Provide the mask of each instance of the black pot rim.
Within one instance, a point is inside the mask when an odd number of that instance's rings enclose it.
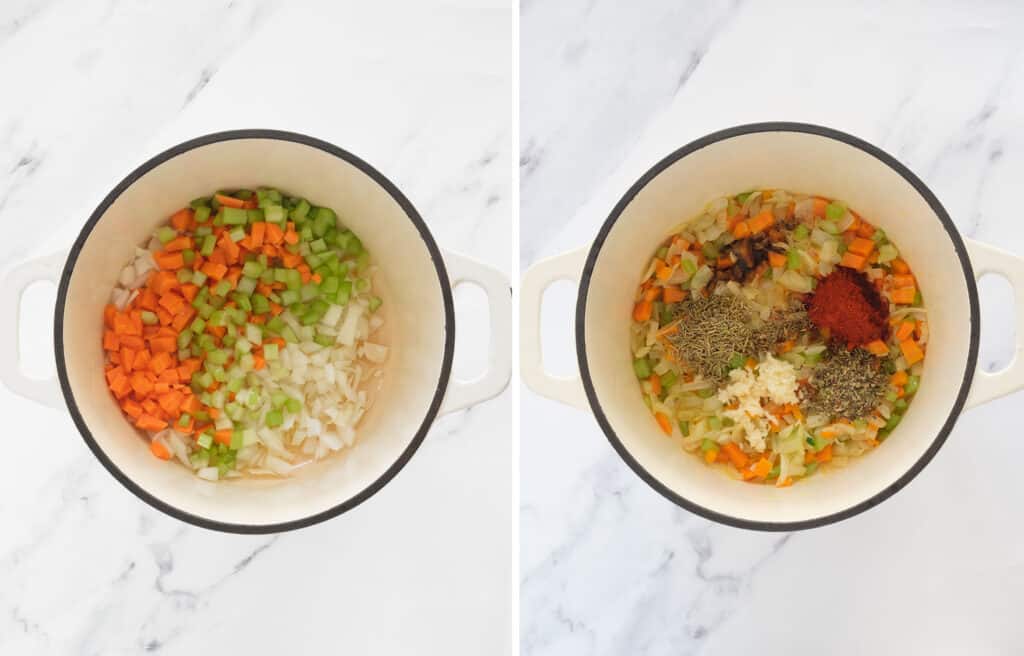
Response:
[[[450,377],[454,351],[455,323],[452,290],[442,255],[425,222],[412,204],[392,182],[367,162],[344,149],[322,140],[299,133],[268,129],[240,129],[207,134],[176,145],[152,157],[129,174],[106,196],[87,221],[70,251],[59,282],[54,319],[54,344],[58,377],[63,395],[74,422],[88,447],[111,475],[136,496],[151,506],[175,518],[206,529],[238,534],[262,534],[283,532],[307,527],[334,517],[357,506],[372,496],[397,475],[418,449],[439,411]],[[121,471],[98,445],[82,416],[68,380],[64,355],[63,330],[64,311],[71,275],[78,257],[94,227],[107,210],[125,190],[154,168],[175,157],[195,149],[216,143],[242,139],[276,140],[297,143],[323,151],[357,168],[383,188],[400,206],[419,233],[434,265],[441,291],[445,317],[445,343],[442,363],[435,391],[429,409],[411,441],[398,458],[382,475],[354,496],[331,508],[302,518],[271,524],[242,524],[217,521],[179,509],[153,496]]]
[[[632,185],[615,206],[603,224],[589,251],[580,279],[576,311],[576,329],[577,357],[581,380],[594,415],[613,448],[641,479],[663,496],[683,508],[710,520],[739,528],[767,531],[792,531],[819,527],[849,518],[877,505],[907,485],[931,460],[945,442],[965,404],[974,375],[979,347],[979,302],[974,274],[965,246],[952,220],[940,202],[927,186],[903,164],[881,149],[861,139],[837,130],[817,125],[793,122],[762,122],[731,127],[704,136],[674,151],[653,166]],[[799,132],[832,139],[857,148],[879,160],[901,176],[924,198],[942,224],[953,244],[965,277],[971,311],[969,351],[964,374],[957,397],[943,425],[929,447],[915,463],[897,480],[873,496],[836,513],[805,520],[786,522],[756,521],[724,514],[695,503],[671,490],[652,475],[627,450],[608,421],[594,388],[586,355],[585,319],[588,291],[597,258],[608,235],[623,211],[647,184],[674,163],[692,153],[717,142],[744,135],[763,132]]]

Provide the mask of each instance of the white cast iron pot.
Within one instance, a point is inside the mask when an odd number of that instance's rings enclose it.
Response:
[[[1005,276],[1016,289],[1018,335],[1024,325],[1024,260],[977,242],[962,239],[945,210],[920,179],[892,157],[864,141],[834,130],[805,124],[767,123],[731,128],[699,139],[661,160],[626,192],[602,227],[592,246],[538,263],[523,277],[521,316],[521,372],[527,385],[541,395],[592,411],[616,451],[643,480],[673,502],[710,519],[735,526],[765,530],[790,530],[814,527],[847,518],[877,504],[903,487],[928,463],[942,445],[962,409],[979,404],[1024,387],[1024,364],[1019,356],[1022,342],[1018,337],[1016,356],[1007,369],[994,375],[976,369],[979,338],[979,316],[976,278],[990,272]],[[743,484],[724,477],[664,437],[650,415],[631,370],[629,332],[632,305],[639,280],[658,242],[685,218],[696,215],[711,198],[757,187],[777,188],[839,198],[885,230],[899,248],[916,275],[928,312],[929,344],[919,391],[899,427],[882,446],[844,468],[813,477],[787,488]],[[544,288],[560,278],[579,282],[575,329],[579,378],[551,378],[542,368],[539,339],[539,309]]]
[[[54,330],[59,389],[55,380],[37,381],[22,376],[17,365],[17,312],[11,313],[0,323],[0,343],[6,344],[0,375],[10,390],[56,408],[65,402],[88,447],[115,477],[141,499],[172,516],[211,529],[248,533],[276,532],[308,526],[353,508],[386,485],[411,458],[437,415],[468,407],[498,394],[507,385],[511,370],[511,298],[508,280],[496,270],[453,253],[442,255],[416,209],[389,180],[362,160],[329,143],[298,134],[266,130],[244,130],[212,134],[178,145],[146,162],[118,185],[92,214],[68,255],[60,254],[24,264],[10,273],[0,289],[6,308],[17,308],[23,288],[42,278],[59,283]],[[132,259],[134,246],[147,242],[154,229],[182,205],[217,188],[252,187],[270,185],[335,209],[343,223],[355,231],[380,265],[374,284],[384,301],[384,341],[392,347],[384,372],[384,385],[358,429],[358,440],[352,449],[305,468],[289,479],[206,483],[181,467],[153,458],[146,443],[124,417],[105,385],[101,344],[102,311],[122,267]],[[464,382],[450,380],[455,334],[452,287],[463,281],[479,284],[489,297],[491,333],[488,371],[479,380]]]

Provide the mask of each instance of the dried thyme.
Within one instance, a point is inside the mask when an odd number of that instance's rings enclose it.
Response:
[[[879,365],[876,357],[862,349],[847,350],[843,348],[831,350],[829,358],[816,369],[810,381],[811,387],[806,410],[811,413],[854,419],[868,415],[876,408],[887,388],[888,378]]]

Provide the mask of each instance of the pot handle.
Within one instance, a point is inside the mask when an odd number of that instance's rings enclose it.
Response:
[[[977,367],[966,404],[968,408],[974,407],[1024,388],[1024,325],[1024,259],[988,245],[969,239],[965,240],[976,280],[988,273],[1001,275],[1009,281],[1015,291],[1016,319],[1016,331],[1014,355],[1006,369],[991,374]]]
[[[461,255],[449,251],[443,254],[452,288],[463,282],[474,283],[483,289],[488,299],[490,327],[491,332],[487,371],[478,379],[467,381],[451,379],[439,412],[445,414],[461,410],[494,397],[504,390],[511,378],[512,362],[512,290],[507,277],[498,270]]]
[[[567,279],[579,284],[588,251],[585,247],[577,250],[537,262],[523,274],[521,290],[520,323],[520,371],[523,380],[530,389],[543,396],[582,409],[587,409],[588,405],[579,376],[563,377],[552,376],[544,369],[541,349],[540,318],[543,295],[548,286],[559,280]]]
[[[9,390],[24,397],[53,408],[60,408],[64,405],[61,392],[55,376],[44,379],[29,378],[22,373],[20,365],[20,307],[22,295],[27,287],[36,282],[47,280],[57,285],[68,253],[56,253],[22,263],[6,273],[0,285],[0,308],[4,308],[4,315],[0,320],[0,379]]]

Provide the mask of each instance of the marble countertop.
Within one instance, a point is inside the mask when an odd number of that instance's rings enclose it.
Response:
[[[905,489],[873,510],[835,525],[795,534],[765,534],[716,525],[677,508],[648,487],[619,459],[590,415],[542,399],[521,386],[521,650],[531,656],[648,654],[1018,654],[1024,631],[1017,615],[1024,604],[1024,535],[1013,518],[1024,490],[1016,464],[1024,451],[1015,413],[1019,394],[965,413],[934,462]],[[558,3],[524,2],[521,14],[521,264],[588,244],[622,192],[659,158],[697,137],[729,125],[770,120],[804,121],[837,127],[879,145],[915,170],[942,201],[964,234],[1024,255],[1024,230],[1014,208],[1024,172],[1024,105],[1023,6],[999,2],[939,3],[893,1],[876,3],[651,1],[631,12],[612,0],[568,0]],[[988,369],[1003,367],[1014,353],[1006,282],[982,280],[982,361]],[[542,330],[551,369],[573,372],[576,360],[567,324],[576,291],[567,283],[550,290]]]
[[[15,0],[0,8],[0,220],[6,228],[0,256],[7,263],[68,248],[92,208],[127,172],[163,148],[193,136],[227,128],[270,127],[309,133],[354,151],[390,177],[417,206],[440,245],[498,266],[514,280],[515,200],[515,6],[509,2],[288,3],[281,0],[200,0],[142,4],[111,1]],[[5,418],[5,469],[0,488],[0,654],[426,654],[508,654],[515,650],[517,450],[513,427],[514,392],[438,421],[409,465],[375,497],[343,516],[308,529],[276,536],[238,536],[208,532],[163,516],[128,493],[94,460],[66,414],[25,402],[0,387],[0,412]],[[52,286],[28,292],[23,307],[25,369],[38,375],[52,375]],[[485,362],[486,332],[479,329],[482,300],[459,289],[456,373],[470,378]]]

